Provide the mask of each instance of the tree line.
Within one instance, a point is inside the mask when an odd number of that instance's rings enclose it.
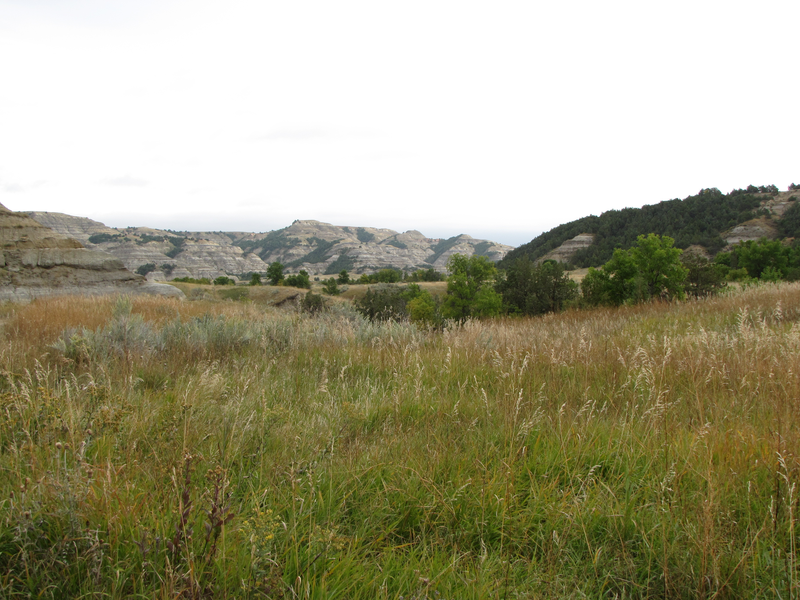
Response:
[[[773,185],[733,190],[728,194],[724,194],[717,188],[702,189],[698,194],[682,199],[674,199],[643,207],[607,211],[598,216],[592,215],[559,226],[538,236],[531,241],[509,252],[499,264],[500,268],[507,268],[511,263],[524,256],[536,261],[569,240],[582,233],[594,234],[595,239],[592,245],[576,253],[570,261],[577,267],[600,267],[611,259],[616,248],[630,248],[640,235],[646,235],[652,232],[671,237],[676,248],[685,249],[692,245],[700,245],[713,255],[724,247],[725,243],[720,234],[738,224],[761,215],[760,205],[765,195],[776,195],[779,189]]]
[[[355,302],[357,309],[368,318],[378,320],[406,318],[424,325],[440,328],[446,323],[503,315],[535,316],[563,310],[570,307],[621,306],[656,300],[668,301],[704,297],[719,293],[731,281],[752,282],[800,279],[800,245],[787,245],[773,239],[743,242],[712,260],[694,252],[684,253],[671,237],[652,233],[638,236],[633,246],[627,249],[617,248],[607,262],[597,268],[591,267],[580,284],[571,279],[563,264],[550,260],[537,263],[524,255],[500,270],[484,256],[452,255],[448,261],[447,292],[440,298],[414,284],[405,287],[383,286],[368,290],[365,296]]]

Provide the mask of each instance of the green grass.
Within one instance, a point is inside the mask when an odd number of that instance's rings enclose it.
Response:
[[[10,598],[265,598],[790,598],[798,596],[796,537],[800,324],[800,285],[755,287],[708,301],[567,312],[542,318],[473,322],[435,334],[406,323],[370,324],[343,303],[317,318],[250,303],[149,299],[54,299],[3,308],[4,333],[0,352],[0,596]]]

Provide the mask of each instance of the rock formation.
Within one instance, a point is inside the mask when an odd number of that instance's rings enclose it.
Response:
[[[285,229],[263,233],[227,232],[172,232],[142,227],[113,229],[93,220],[57,213],[34,212],[30,214],[32,218],[62,233],[76,237],[88,247],[101,249],[119,258],[129,270],[135,271],[144,265],[152,264],[155,270],[147,276],[152,281],[162,281],[182,277],[214,279],[219,276],[241,276],[256,272],[263,275],[272,261],[282,262],[292,274],[304,268],[314,277],[337,273],[344,269],[353,274],[372,273],[386,267],[410,271],[432,268],[444,273],[448,257],[453,253],[482,254],[494,261],[501,259],[512,247],[463,235],[444,240],[428,238],[418,231],[413,230],[401,233],[388,229],[337,226],[312,220],[298,220]]]
[[[574,254],[579,251],[590,246],[594,242],[595,234],[587,233],[582,233],[567,241],[557,248],[551,251],[541,258],[540,261],[553,260],[564,263],[569,263]]]
[[[722,235],[723,238],[730,247],[742,241],[757,240],[763,238],[774,239],[780,236],[778,228],[772,220],[765,218],[758,218],[749,220],[734,227],[730,230]]]
[[[182,296],[182,292],[171,286],[146,282],[144,278],[129,272],[117,258],[104,252],[85,248],[78,240],[56,232],[32,219],[27,214],[12,212],[0,203],[0,300],[28,300],[38,297],[71,294],[95,295],[111,293],[143,293]]]
[[[493,261],[501,259],[513,247],[489,241],[475,239],[465,234],[446,239],[428,238],[418,231],[412,230],[401,233],[392,230],[367,227],[337,226],[312,220],[297,220],[290,227],[265,234],[253,235],[246,239],[239,239],[236,243],[257,252],[266,264],[278,261],[288,266],[291,271],[305,269],[312,275],[331,275],[345,269],[353,274],[372,273],[385,268],[393,268],[410,272],[420,269],[432,268],[445,273],[447,260],[450,255],[457,253],[469,255],[478,254],[486,256]]]

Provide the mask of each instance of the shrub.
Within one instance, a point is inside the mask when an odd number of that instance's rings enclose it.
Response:
[[[687,294],[696,298],[701,297],[705,297],[717,294],[726,284],[724,280],[725,275],[730,271],[729,267],[723,264],[717,264],[713,263],[704,257],[696,254],[688,254],[681,257],[683,265],[687,270],[687,276],[685,282],[685,290]]]
[[[90,243],[97,244],[119,240],[125,237],[121,234],[100,233],[89,236],[88,240]]]
[[[408,314],[406,310],[407,298],[404,294],[404,289],[394,285],[381,285],[367,290],[365,296],[355,301],[356,310],[372,321],[400,320],[407,318]]]
[[[308,291],[301,302],[301,310],[306,313],[315,314],[322,312],[327,308],[325,301],[322,295]]]
[[[325,280],[323,284],[323,290],[325,294],[332,295],[338,295],[341,293],[337,283],[336,279],[332,278],[328,278],[330,279]]]
[[[156,265],[153,263],[148,263],[140,266],[136,269],[136,273],[145,277],[147,274],[156,270]]]
[[[311,289],[311,283],[309,275],[307,271],[302,270],[296,275],[292,275],[285,278],[284,281],[285,285],[295,287],[307,289]]]

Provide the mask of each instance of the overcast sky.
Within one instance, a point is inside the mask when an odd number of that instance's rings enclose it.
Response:
[[[294,219],[315,219],[335,224],[419,230],[433,238],[461,233],[518,245],[559,224],[614,208],[638,207],[716,187],[724,192],[749,185],[800,183],[800,1],[550,1],[154,0],[0,0],[0,202],[12,210],[46,210],[90,217],[112,226],[144,225],[171,229],[268,231],[290,225]]]

